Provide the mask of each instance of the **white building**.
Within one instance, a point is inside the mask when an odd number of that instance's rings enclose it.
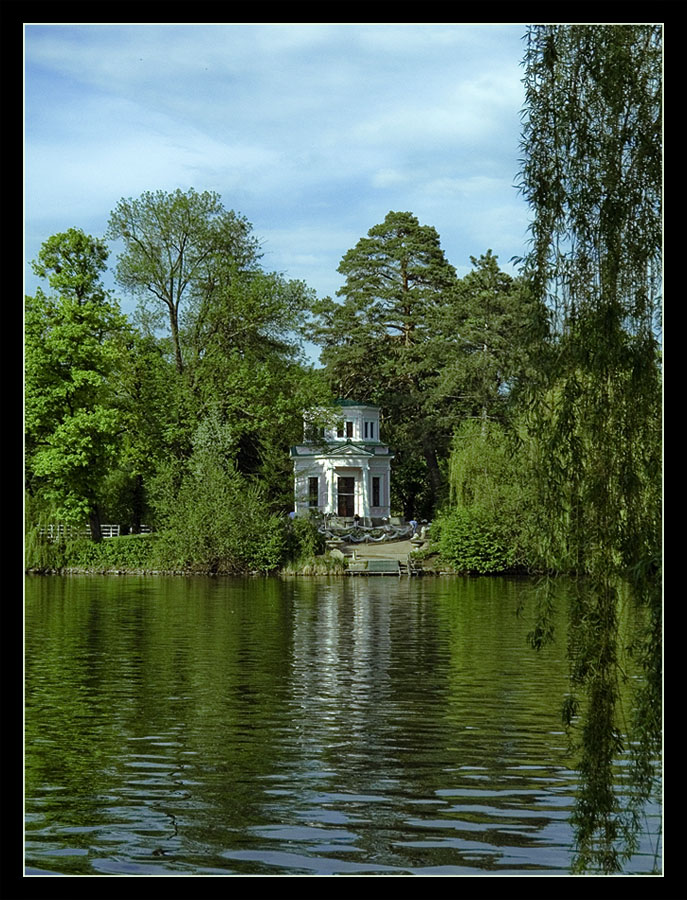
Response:
[[[388,447],[380,441],[379,408],[343,399],[336,404],[340,413],[335,424],[324,428],[315,436],[306,420],[303,443],[291,448],[290,454],[294,465],[295,493],[295,511],[298,516],[313,512],[350,518],[357,515],[366,525],[381,524],[380,520],[390,516],[390,464],[393,456]]]

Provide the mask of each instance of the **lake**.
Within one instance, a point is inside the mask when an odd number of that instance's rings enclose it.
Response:
[[[570,822],[577,777],[561,720],[561,705],[567,689],[565,602],[557,611],[557,640],[537,653],[528,646],[534,582],[520,579],[424,577],[249,579],[228,578],[37,576],[27,578],[25,603],[26,751],[26,872],[83,875],[564,875],[571,869],[573,834]],[[657,851],[660,810],[647,809],[647,834],[625,871],[634,874],[651,873]]]

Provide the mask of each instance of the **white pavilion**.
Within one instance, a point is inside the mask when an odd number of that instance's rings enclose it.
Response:
[[[313,434],[306,417],[303,442],[291,448],[290,454],[294,467],[295,493],[295,513],[299,516],[314,512],[349,519],[358,516],[364,526],[377,525],[390,516],[390,465],[393,455],[380,438],[379,408],[349,400],[341,400],[336,403],[337,414],[335,423]]]

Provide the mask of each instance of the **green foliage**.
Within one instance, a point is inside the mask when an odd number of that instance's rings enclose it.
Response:
[[[286,563],[281,572],[282,575],[301,576],[322,576],[335,575],[339,576],[344,574],[346,570],[346,560],[327,554],[312,556],[305,556],[295,560]]]
[[[316,404],[324,397],[320,378],[297,362],[285,358],[266,346],[260,355],[229,350],[221,354],[218,347],[212,371],[207,364],[197,383],[194,397],[203,404],[197,409],[196,442],[203,431],[207,432],[206,439],[220,446],[242,474],[258,478],[264,485],[268,496],[277,509],[289,510],[293,500],[292,470],[287,449],[301,439],[303,410]]]
[[[59,571],[64,567],[65,561],[66,544],[64,539],[50,540],[46,533],[40,534],[44,523],[40,522],[27,530],[24,547],[24,564],[25,570],[40,573],[45,573]]]
[[[106,539],[97,544],[87,539],[83,539],[71,542],[64,548],[63,567],[102,573],[111,572],[124,572],[153,571],[158,570],[157,535],[151,534],[129,535]]]
[[[515,565],[524,569],[540,568],[542,562],[537,547],[538,522],[533,483],[532,464],[527,446],[498,423],[481,420],[466,420],[455,433],[449,463],[450,509],[458,509],[475,517],[477,522],[490,529],[508,549],[509,568]]]
[[[198,328],[204,305],[222,284],[222,274],[227,267],[242,270],[252,270],[260,256],[258,243],[246,218],[225,210],[218,194],[211,192],[182,191],[178,189],[173,193],[147,191],[137,199],[121,199],[111,214],[107,237],[123,241],[125,249],[118,259],[117,278],[119,284],[141,298],[144,308],[153,313],[151,323],[159,327],[166,316],[170,329],[176,368],[182,373],[184,365],[180,331],[187,311]]]
[[[277,570],[285,557],[287,546],[286,524],[283,517],[272,512],[266,498],[264,487],[258,482],[242,475],[233,467],[232,462],[207,449],[198,447],[184,470],[180,473],[179,486],[175,491],[173,481],[168,481],[166,491],[158,496],[158,520],[161,531],[159,544],[161,561],[164,568],[192,572],[207,572],[215,574],[267,573]]]
[[[516,556],[513,548],[509,547],[507,536],[494,520],[483,511],[473,508],[457,508],[440,518],[438,531],[439,537],[438,545],[441,557],[451,564],[460,573],[495,574],[509,571],[515,566]]]
[[[390,213],[345,255],[338,270],[346,277],[339,304],[327,298],[316,305],[315,341],[321,345],[327,378],[335,394],[365,399],[382,407],[386,440],[394,449],[392,503],[408,517],[415,515],[430,518],[446,498],[445,462],[454,430],[465,416],[479,416],[482,420],[505,419],[509,397],[531,368],[534,348],[545,321],[543,307],[522,281],[501,271],[491,251],[472,261],[475,270],[460,281],[444,256],[436,230],[423,225],[410,213]]]
[[[101,481],[117,458],[122,418],[116,399],[116,375],[122,351],[121,338],[127,330],[126,321],[98,282],[106,254],[101,242],[72,228],[68,233],[56,235],[45,243],[34,266],[37,273],[49,278],[51,285],[60,291],[59,296],[47,297],[40,288],[34,297],[27,297],[25,311],[25,403],[27,482],[30,490],[51,501],[60,520],[80,523],[97,514]]]
[[[317,518],[307,516],[300,516],[290,520],[288,542],[288,554],[290,559],[296,562],[311,559],[324,553],[325,549],[325,539],[323,534],[319,532]]]
[[[123,427],[119,437],[118,467],[110,469],[103,483],[103,508],[106,521],[130,524],[137,529],[143,523],[152,524],[152,511],[149,499],[150,485],[163,461],[188,455],[190,448],[189,428],[192,420],[184,384],[169,359],[162,343],[155,337],[132,330],[127,337],[118,372],[117,403],[122,412]]]
[[[70,228],[67,232],[54,235],[47,239],[42,246],[36,259],[32,264],[33,271],[40,277],[48,280],[51,288],[62,298],[71,300],[80,306],[86,303],[101,303],[106,301],[106,294],[100,281],[101,273],[105,271],[108,256],[108,252],[104,241],[89,236],[79,229]]]
[[[435,400],[441,401],[442,395],[451,397],[454,413],[486,420],[505,420],[509,403],[533,366],[535,354],[539,351],[546,324],[545,307],[533,294],[525,280],[513,278],[499,269],[497,257],[489,250],[478,258],[471,257],[473,269],[457,283],[452,302],[443,304],[437,314],[436,341],[440,349],[439,368],[441,373],[435,392]]]
[[[587,697],[581,723],[579,799],[575,814],[578,868],[614,872],[632,849],[641,807],[653,790],[656,757],[660,748],[661,670],[661,375],[659,354],[662,221],[661,102],[662,45],[661,25],[547,25],[530,27],[527,37],[522,189],[533,210],[532,249],[524,263],[537,295],[549,301],[553,315],[550,348],[531,383],[530,432],[537,446],[538,498],[547,556],[564,562],[582,577],[569,650],[574,686]],[[614,794],[610,760],[617,747],[617,586],[629,584],[636,600],[646,605],[649,625],[641,646],[646,675],[632,735],[634,792],[627,829]]]
[[[140,299],[139,316],[146,324],[150,339],[168,321],[175,377],[168,374],[166,391],[159,375],[152,379],[140,363],[129,367],[128,395],[140,395],[144,405],[131,405],[139,425],[131,434],[144,436],[144,441],[128,440],[126,466],[132,477],[150,483],[163,457],[189,458],[195,429],[206,427],[222,433],[223,447],[240,473],[263,481],[271,499],[287,508],[290,504],[288,447],[298,439],[303,410],[322,394],[301,358],[299,329],[315,296],[305,285],[259,269],[260,247],[246,218],[226,210],[215,192],[146,192],[137,199],[122,199],[111,214],[108,237],[124,241],[125,250],[118,260],[117,281]],[[160,360],[153,360],[150,345],[136,348],[142,361],[154,362],[153,374],[160,371]],[[154,451],[153,459],[143,451],[147,446]]]
[[[366,237],[344,255],[338,270],[347,280],[338,293],[344,300],[339,304],[327,298],[315,305],[316,321],[313,336],[323,349],[321,357],[333,394],[367,400],[382,407],[386,438],[398,453],[393,485],[400,490],[406,516],[415,512],[418,491],[415,467],[422,465],[422,481],[428,485],[429,498],[425,512],[430,513],[441,497],[443,483],[438,458],[447,435],[441,414],[428,396],[428,385],[436,370],[429,348],[434,332],[434,319],[441,304],[446,302],[457,281],[455,271],[445,258],[436,229],[421,224],[411,212],[390,212],[382,223],[371,228]]]

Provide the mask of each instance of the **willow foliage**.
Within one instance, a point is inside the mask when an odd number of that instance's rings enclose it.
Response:
[[[661,374],[659,353],[661,256],[662,33],[659,25],[632,25],[539,25],[527,29],[525,63],[526,106],[523,133],[522,191],[533,209],[532,246],[524,267],[552,314],[551,351],[537,387],[530,421],[539,445],[539,485],[552,557],[563,559],[586,579],[575,606],[574,644],[570,647],[574,691],[584,692],[586,716],[581,726],[581,784],[576,813],[577,867],[616,871],[635,846],[638,807],[647,800],[654,781],[654,761],[660,749],[661,657]],[[617,589],[624,580],[649,611],[646,638],[636,649],[646,669],[646,690],[637,702],[633,800],[623,812],[612,792],[612,762],[621,747],[618,734]],[[574,696],[567,711],[578,709]]]

